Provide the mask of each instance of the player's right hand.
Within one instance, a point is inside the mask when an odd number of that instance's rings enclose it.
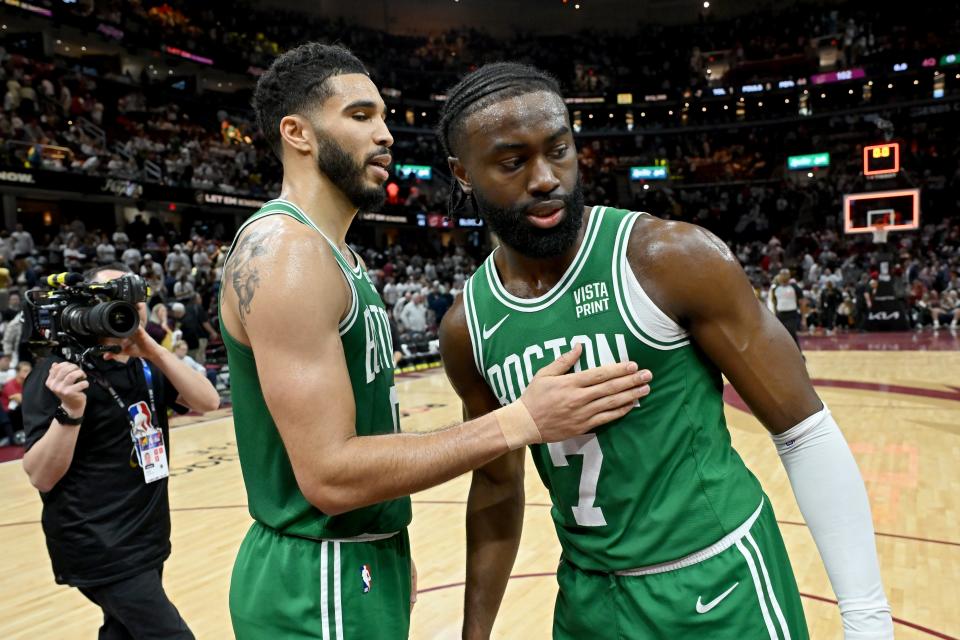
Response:
[[[649,370],[639,370],[635,362],[611,364],[571,374],[565,375],[577,362],[582,351],[582,345],[578,344],[538,372],[519,400],[523,402],[539,429],[544,442],[557,442],[579,435],[599,426],[624,416],[634,407],[636,401],[650,393],[652,374]]]
[[[81,416],[85,409],[87,398],[85,392],[89,385],[85,372],[76,364],[69,362],[59,362],[52,365],[46,381],[46,387],[59,398],[64,410],[71,416]]]

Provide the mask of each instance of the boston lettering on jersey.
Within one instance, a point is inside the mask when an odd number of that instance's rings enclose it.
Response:
[[[578,372],[585,368],[589,369],[608,364],[630,361],[626,343],[626,337],[624,333],[609,335],[601,333],[592,335],[577,335],[568,339],[564,337],[548,339],[540,343],[526,346],[521,351],[510,354],[500,362],[487,366],[485,378],[498,399],[504,406],[518,399],[539,369],[553,361],[576,344],[583,345],[583,352],[580,359],[574,366],[574,370]]]
[[[389,319],[385,309],[377,306],[369,306],[364,310],[365,348],[365,360],[366,380],[368,384],[374,381],[377,375],[382,371],[394,369],[393,350],[392,339],[389,326]]]

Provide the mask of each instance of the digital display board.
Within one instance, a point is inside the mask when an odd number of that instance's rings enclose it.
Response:
[[[634,166],[630,168],[630,181],[657,180],[664,180],[668,179],[668,171],[667,167],[661,166]]]
[[[863,150],[863,172],[865,176],[872,176],[898,173],[900,169],[900,144],[895,142],[865,146]]]
[[[861,67],[847,70],[817,74],[810,77],[810,80],[813,85],[818,85],[860,79],[865,77],[865,70]]]
[[[398,164],[394,166],[396,175],[406,178],[412,175],[421,180],[432,180],[432,170],[431,166]]]
[[[818,167],[825,167],[830,165],[830,155],[827,151],[822,153],[793,156],[788,157],[788,169],[793,170],[803,170]]]

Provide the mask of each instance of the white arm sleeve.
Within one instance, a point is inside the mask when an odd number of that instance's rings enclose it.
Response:
[[[891,610],[884,593],[876,551],[872,518],[865,486],[853,456],[838,426],[825,404],[823,409],[782,434],[772,436],[787,473],[798,504],[816,544],[838,600],[842,618],[845,640],[885,640],[894,638]]]

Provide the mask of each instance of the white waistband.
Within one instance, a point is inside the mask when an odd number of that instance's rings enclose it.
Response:
[[[395,536],[400,532],[394,532],[379,534],[369,534],[367,533],[352,537],[332,539],[326,538],[321,539],[322,542],[357,543],[355,542],[368,542],[385,540]]]
[[[717,555],[734,545],[748,533],[759,516],[765,501],[762,497],[760,505],[750,517],[737,528],[712,545],[708,547],[676,560],[627,570],[616,571],[614,575],[625,576],[641,576],[669,572],[697,564]]]

